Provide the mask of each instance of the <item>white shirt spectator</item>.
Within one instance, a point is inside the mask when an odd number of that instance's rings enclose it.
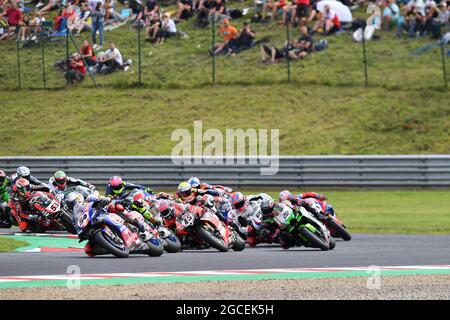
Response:
[[[123,60],[122,56],[120,52],[117,48],[114,48],[114,50],[108,49],[105,53],[106,57],[109,58],[114,58],[114,59],[118,64],[123,65]]]
[[[167,21],[163,21],[163,25],[165,25],[166,29],[166,31],[171,33],[175,33],[177,32],[176,25],[174,21],[175,20],[169,19]]]

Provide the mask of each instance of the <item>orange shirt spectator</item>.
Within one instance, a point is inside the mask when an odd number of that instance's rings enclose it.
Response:
[[[238,34],[238,30],[234,27],[229,24],[229,20],[228,19],[224,19],[223,24],[220,28],[219,31],[220,34],[224,36],[223,37],[225,42],[229,42],[232,38],[233,39],[237,38]]]

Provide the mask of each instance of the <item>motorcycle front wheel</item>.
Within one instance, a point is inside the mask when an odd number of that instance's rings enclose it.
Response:
[[[233,243],[232,248],[235,251],[243,251],[245,248],[246,242],[241,238],[239,234],[235,233],[235,239]]]
[[[350,241],[351,239],[351,235],[347,230],[347,229],[333,219],[332,218],[328,218],[327,221],[328,226],[333,229],[334,229],[335,235],[342,238],[345,241]]]
[[[149,247],[149,248],[146,253],[150,256],[153,257],[157,257],[162,255],[164,251],[164,247],[159,239],[155,238],[153,238],[146,242],[146,243]]]
[[[299,231],[300,234],[304,237],[308,239],[312,247],[319,248],[322,250],[327,251],[325,250],[330,250],[330,248],[329,244],[305,227],[302,227]]]
[[[129,256],[129,252],[128,248],[126,248],[124,244],[120,245],[118,244],[105,233],[100,229],[101,230],[96,230],[94,233],[94,237],[95,243],[103,248],[108,252],[119,258],[126,258]]]
[[[165,243],[164,248],[164,250],[168,252],[169,253],[175,253],[181,250],[181,244],[179,239],[175,235],[171,235],[164,239]]]

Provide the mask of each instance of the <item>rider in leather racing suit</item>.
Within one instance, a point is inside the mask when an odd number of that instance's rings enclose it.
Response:
[[[217,190],[213,189],[207,189],[205,190],[194,188],[188,183],[187,182],[184,182],[180,183],[177,189],[176,197],[176,201],[180,202],[185,203],[195,204],[196,202],[197,196],[202,195],[209,194],[213,196],[220,196],[221,194],[222,193]]]
[[[0,228],[7,228],[11,227],[11,210],[9,206],[8,205],[10,198],[8,190],[8,186],[10,185],[10,178],[6,175],[4,171],[0,170]]]
[[[68,188],[70,188],[78,186],[86,187],[94,191],[95,187],[95,186],[89,183],[82,180],[67,176],[63,171],[58,171],[49,179],[49,183],[51,187],[55,190],[61,191],[65,191]]]
[[[23,178],[29,181],[31,185],[32,189],[32,191],[41,191],[48,192],[50,191],[49,187],[35,177],[31,175],[31,173],[28,167],[22,166],[17,169],[17,171],[11,177],[11,186],[14,186],[17,180],[21,178]]]
[[[333,206],[327,203],[325,207],[323,201],[327,201],[327,197],[323,194],[312,192],[308,192],[296,195],[292,194],[289,190],[282,190],[279,195],[279,201],[289,201],[295,205],[299,205],[303,203],[311,203],[311,200],[315,200],[322,208],[325,215],[331,215],[336,218],[336,215]]]
[[[81,240],[85,240],[85,235],[83,235],[83,231],[79,226],[77,222],[80,217],[87,211],[92,210],[115,213],[137,228],[139,232],[139,237],[145,241],[150,235],[144,226],[144,222],[128,212],[121,204],[116,204],[108,198],[100,197],[96,200],[91,199],[91,202],[85,203],[82,195],[77,192],[72,192],[67,196],[66,201],[69,208],[73,210],[73,218],[75,229]],[[93,241],[89,240],[83,249],[88,256],[91,256],[108,253],[104,249],[96,245]]]
[[[145,191],[149,193],[153,193],[153,192],[150,188],[146,188],[145,186],[135,184],[123,181],[121,177],[117,176],[112,176],[114,177],[111,177],[107,186],[105,196],[109,197],[113,199],[117,199],[121,197],[126,194],[126,191],[130,191],[136,189]]]
[[[214,189],[220,192],[221,191],[223,191],[225,193],[230,194],[234,191],[231,188],[223,186],[224,185],[213,185],[206,183],[201,183],[199,179],[196,177],[192,177],[188,179],[187,183],[188,183],[194,188],[202,190],[207,190]]]

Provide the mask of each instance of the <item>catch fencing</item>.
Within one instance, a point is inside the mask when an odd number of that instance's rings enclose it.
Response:
[[[442,188],[450,187],[450,155],[367,156],[284,156],[279,158],[279,169],[276,175],[261,175],[261,168],[268,168],[267,161],[277,158],[245,159],[245,164],[239,163],[237,159],[214,165],[196,164],[186,161],[182,164],[177,164],[168,156],[147,156],[81,157],[77,156],[63,157],[0,157],[0,168],[8,173],[14,172],[19,165],[29,166],[33,175],[40,179],[46,180],[57,170],[64,170],[68,175],[87,180],[99,186],[105,185],[110,176],[119,175],[131,182],[145,184],[161,190],[172,190],[182,181],[192,176],[196,176],[209,183],[222,184],[238,188],[303,188],[308,187],[335,188]]]

